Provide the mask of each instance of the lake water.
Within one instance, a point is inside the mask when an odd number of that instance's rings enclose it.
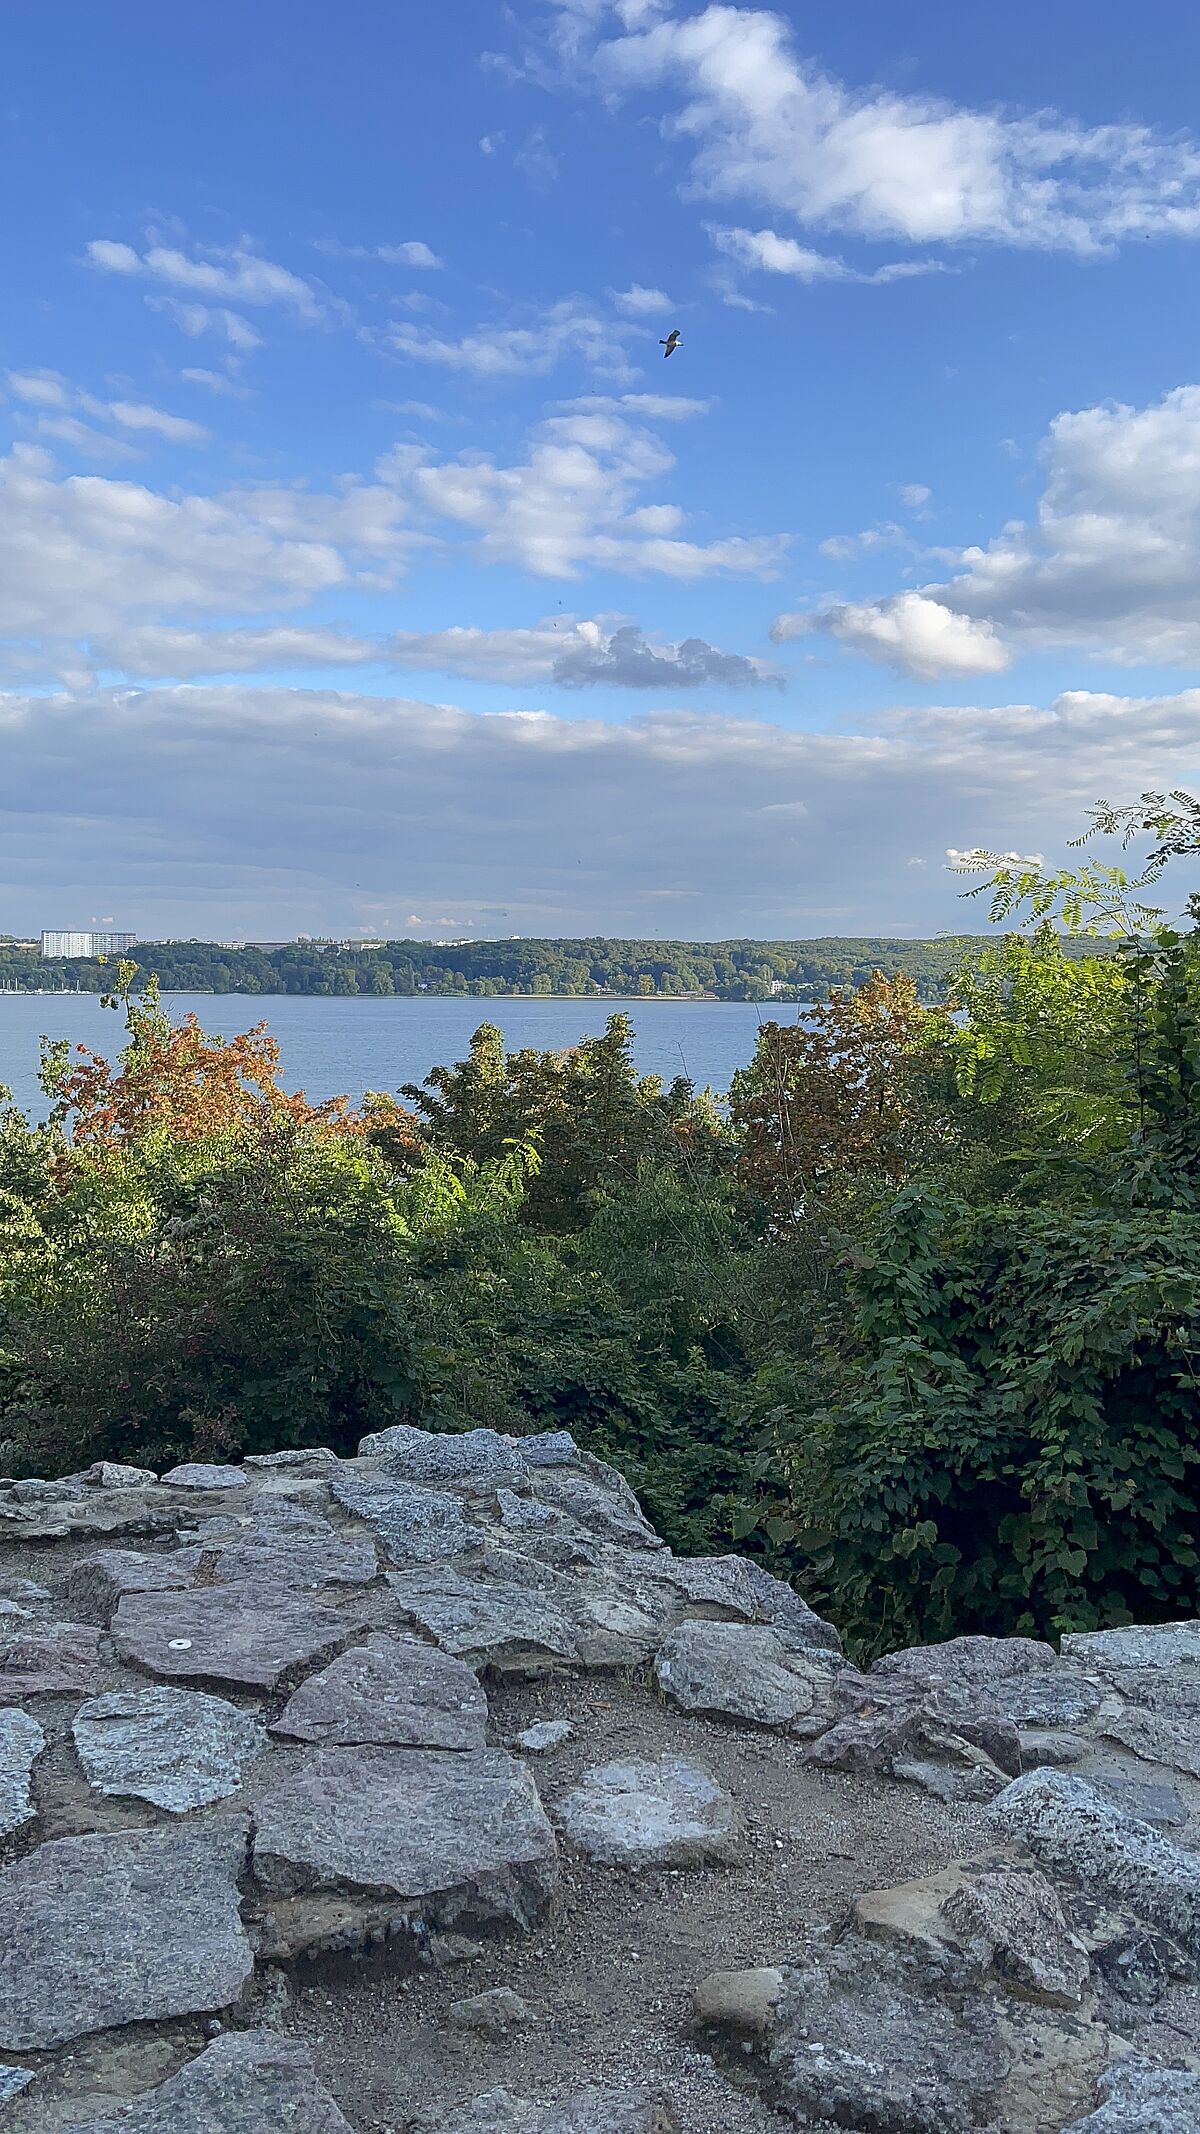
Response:
[[[264,1019],[281,1045],[283,1086],[317,1101],[345,1092],[357,1103],[367,1089],[394,1091],[404,1082],[421,1082],[434,1066],[452,1064],[466,1055],[471,1034],[487,1019],[502,1028],[508,1047],[562,1048],[603,1031],[607,1018],[619,1009],[632,1015],[638,1071],[672,1077],[682,1074],[724,1093],[735,1070],[751,1060],[760,1019],[795,1020],[795,1007],[717,1002],[589,999],[363,998],[174,994],[164,1001],[175,1019],[193,1009],[208,1031],[228,1038]],[[0,994],[0,1078],[29,1117],[44,1116],[46,1105],[36,1082],[40,1035],[86,1044],[112,1059],[123,1042],[123,1018],[100,1007],[98,996]]]

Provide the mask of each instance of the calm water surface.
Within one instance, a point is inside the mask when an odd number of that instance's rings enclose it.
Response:
[[[509,1047],[561,1048],[602,1032],[609,1015],[621,1008],[633,1017],[638,1070],[670,1078],[681,1073],[724,1093],[735,1070],[750,1061],[761,1015],[790,1022],[797,1009],[742,1003],[591,999],[359,998],[173,994],[164,1001],[176,1019],[193,1009],[207,1030],[228,1038],[264,1019],[281,1045],[283,1085],[318,1101],[343,1092],[357,1102],[367,1089],[395,1090],[404,1082],[420,1082],[435,1065],[452,1064],[466,1055],[471,1034],[486,1019],[500,1026]],[[85,1043],[112,1059],[123,1041],[123,1020],[90,995],[0,995],[0,1078],[29,1117],[44,1116],[45,1104],[36,1081],[40,1035]]]

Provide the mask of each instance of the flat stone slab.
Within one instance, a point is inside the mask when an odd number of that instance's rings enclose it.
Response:
[[[703,1620],[683,1623],[661,1647],[654,1662],[655,1678],[670,1700],[684,1710],[718,1715],[756,1726],[811,1735],[833,1720],[830,1668],[798,1657],[782,1634],[771,1627]]]
[[[916,1692],[940,1689],[963,1695],[975,1694],[1018,1675],[1040,1674],[1054,1668],[1058,1659],[1053,1647],[1044,1642],[1022,1637],[1004,1638],[966,1634],[935,1645],[906,1648],[878,1659],[868,1672],[872,1680],[879,1678],[898,1687],[902,1684]]]
[[[110,1548],[77,1560],[70,1568],[62,1587],[64,1599],[86,1619],[107,1626],[124,1594],[185,1588],[191,1581],[191,1571],[179,1558],[179,1551],[160,1555]]]
[[[1099,2078],[1102,2101],[1097,2110],[1065,2129],[1063,2134],[1194,2134],[1200,2123],[1200,2072],[1154,2068],[1133,2055],[1127,2060],[1120,2060]]]
[[[27,2087],[35,2079],[32,2071],[20,2069],[14,2066],[0,2065],[0,2105],[10,2102]]]
[[[1106,1737],[1129,1749],[1141,1759],[1181,1771],[1191,1777],[1200,1779],[1200,1716],[1181,1721],[1166,1713],[1127,1707],[1101,1722],[1100,1730]]]
[[[209,1682],[259,1690],[273,1690],[297,1670],[334,1653],[362,1627],[358,1617],[328,1608],[300,1595],[257,1586],[211,1586],[192,1590],[125,1594],[111,1626],[113,1643],[118,1655],[149,1672],[168,1679]]]
[[[177,1466],[162,1475],[161,1479],[163,1486],[190,1491],[241,1489],[248,1487],[249,1478],[240,1466],[195,1462],[188,1462]]]
[[[528,1671],[576,1658],[578,1641],[575,1626],[533,1588],[500,1581],[491,1582],[447,1569],[391,1573],[388,1582],[403,1615],[426,1631],[444,1650],[473,1666]]]
[[[334,1497],[346,1510],[369,1525],[378,1538],[390,1563],[399,1568],[428,1564],[459,1556],[481,1545],[482,1533],[467,1520],[460,1498],[448,1492],[421,1487],[389,1476],[367,1476],[343,1473],[332,1478],[330,1486]]]
[[[100,1669],[98,1630],[94,1626],[71,1623],[53,1623],[0,1635],[0,1706],[21,1703],[32,1697],[51,1694],[87,1694],[97,1689]]]
[[[1200,1620],[1186,1620],[1180,1622],[1146,1626],[1133,1626],[1097,1632],[1066,1634],[1062,1640],[1062,1654],[1087,1670],[1106,1672],[1111,1668],[1142,1669],[1173,1669],[1179,1666],[1200,1664]]]
[[[805,1641],[841,1654],[841,1639],[835,1628],[817,1615],[794,1589],[748,1559],[731,1554],[717,1557],[687,1559],[671,1556],[655,1565],[656,1574],[665,1577],[692,1604],[687,1612],[698,1614],[703,1610],[720,1611],[752,1623],[768,1623]]]
[[[1021,1729],[1040,1728],[1069,1731],[1093,1718],[1104,1700],[1104,1689],[1073,1667],[1057,1665],[1052,1668],[996,1678],[988,1686],[988,1694],[1000,1710]]]
[[[335,1745],[374,1745],[466,1751],[484,1748],[488,1709],[486,1699],[474,1673],[464,1664],[417,1638],[378,1635],[351,1649],[301,1685],[271,1728],[274,1733],[306,1741]]]
[[[302,1472],[308,1469],[321,1469],[338,1465],[338,1457],[330,1448],[324,1447],[286,1449],[269,1454],[245,1455],[243,1466],[269,1471],[278,1470],[294,1470]]]
[[[255,1812],[254,1872],[266,1892],[284,1897],[331,1889],[366,1898],[416,1902],[426,1923],[504,1922],[527,1926],[541,1914],[558,1879],[557,1845],[528,1768],[503,1751],[485,1750],[462,1755],[374,1748],[319,1750],[311,1763],[278,1778],[259,1800]]]
[[[296,1590],[318,1590],[325,1585],[350,1586],[370,1584],[381,1575],[374,1544],[364,1538],[339,1536],[327,1522],[305,1516],[294,1524],[272,1523],[177,1552],[179,1565],[190,1585],[200,1573],[207,1582],[225,1585],[258,1584]]]
[[[1160,1928],[1200,1961],[1200,1858],[1169,1840],[1152,1827],[1104,1801],[1085,1780],[1045,1768],[1027,1774],[1011,1783],[991,1805],[992,1822],[1007,1835],[1025,1845],[1046,1867],[1095,1893],[1117,1900],[1139,1918]]]
[[[85,1493],[82,1482],[77,1478],[58,1480],[48,1480],[40,1478],[30,1478],[13,1483],[10,1493],[12,1500],[19,1504],[62,1503],[81,1500]]]
[[[72,1725],[75,1744],[88,1784],[104,1795],[141,1798],[173,1813],[183,1814],[233,1794],[241,1783],[242,1769],[267,1751],[267,1735],[257,1720],[220,1698],[198,1692],[156,1687],[139,1692],[120,1691],[89,1701],[77,1711]]]
[[[588,1857],[607,1864],[634,1867],[655,1864],[686,1866],[731,1859],[737,1853],[738,1819],[733,1800],[704,1765],[673,1755],[654,1759],[615,1761],[593,1769],[553,1807],[554,1819],[565,1836]]]
[[[121,2109],[120,2115],[74,2123],[64,2134],[286,2134],[352,2134],[348,2123],[318,2079],[311,2054],[305,2044],[261,2029],[223,2034],[176,2075]]]
[[[246,1820],[226,1818],[190,1827],[77,1837],[48,1842],[0,1875],[0,2051],[38,2051],[123,2024],[218,2012],[237,2001],[254,1964],[239,1912],[238,1876],[246,1851]]]
[[[0,1711],[0,1838],[34,1819],[35,1811],[31,1790],[31,1775],[34,1762],[46,1745],[46,1738],[40,1726],[31,1716],[18,1709]]]

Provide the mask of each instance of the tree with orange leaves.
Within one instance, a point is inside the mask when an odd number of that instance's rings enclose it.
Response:
[[[913,979],[903,975],[890,979],[878,971],[854,992],[837,989],[793,1024],[764,1023],[752,1065],[735,1076],[731,1091],[731,1121],[740,1138],[739,1175],[784,1222],[798,1216],[815,1194],[841,1191],[857,1177],[869,1173],[896,1183],[903,1178],[920,1136],[921,1043],[945,1027],[946,1011],[922,1008]]]
[[[264,1022],[228,1040],[206,1034],[193,1013],[174,1024],[160,1003],[157,979],[152,976],[139,999],[131,990],[138,966],[122,960],[113,992],[102,997],[104,1006],[124,1007],[128,1040],[116,1066],[83,1044],[72,1054],[65,1042],[44,1045],[41,1081],[53,1101],[52,1120],[67,1132],[76,1148],[110,1149],[134,1144],[158,1128],[182,1142],[197,1142],[213,1135],[255,1136],[284,1124],[313,1131],[318,1138],[359,1138],[386,1125],[393,1140],[411,1140],[414,1151],[421,1145],[416,1120],[390,1098],[373,1096],[364,1112],[354,1112],[346,1095],[316,1105],[279,1087],[280,1049]]]

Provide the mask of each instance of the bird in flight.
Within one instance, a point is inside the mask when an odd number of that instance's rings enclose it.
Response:
[[[679,329],[673,329],[668,338],[659,342],[664,348],[664,360],[672,355],[680,343],[681,337]]]

